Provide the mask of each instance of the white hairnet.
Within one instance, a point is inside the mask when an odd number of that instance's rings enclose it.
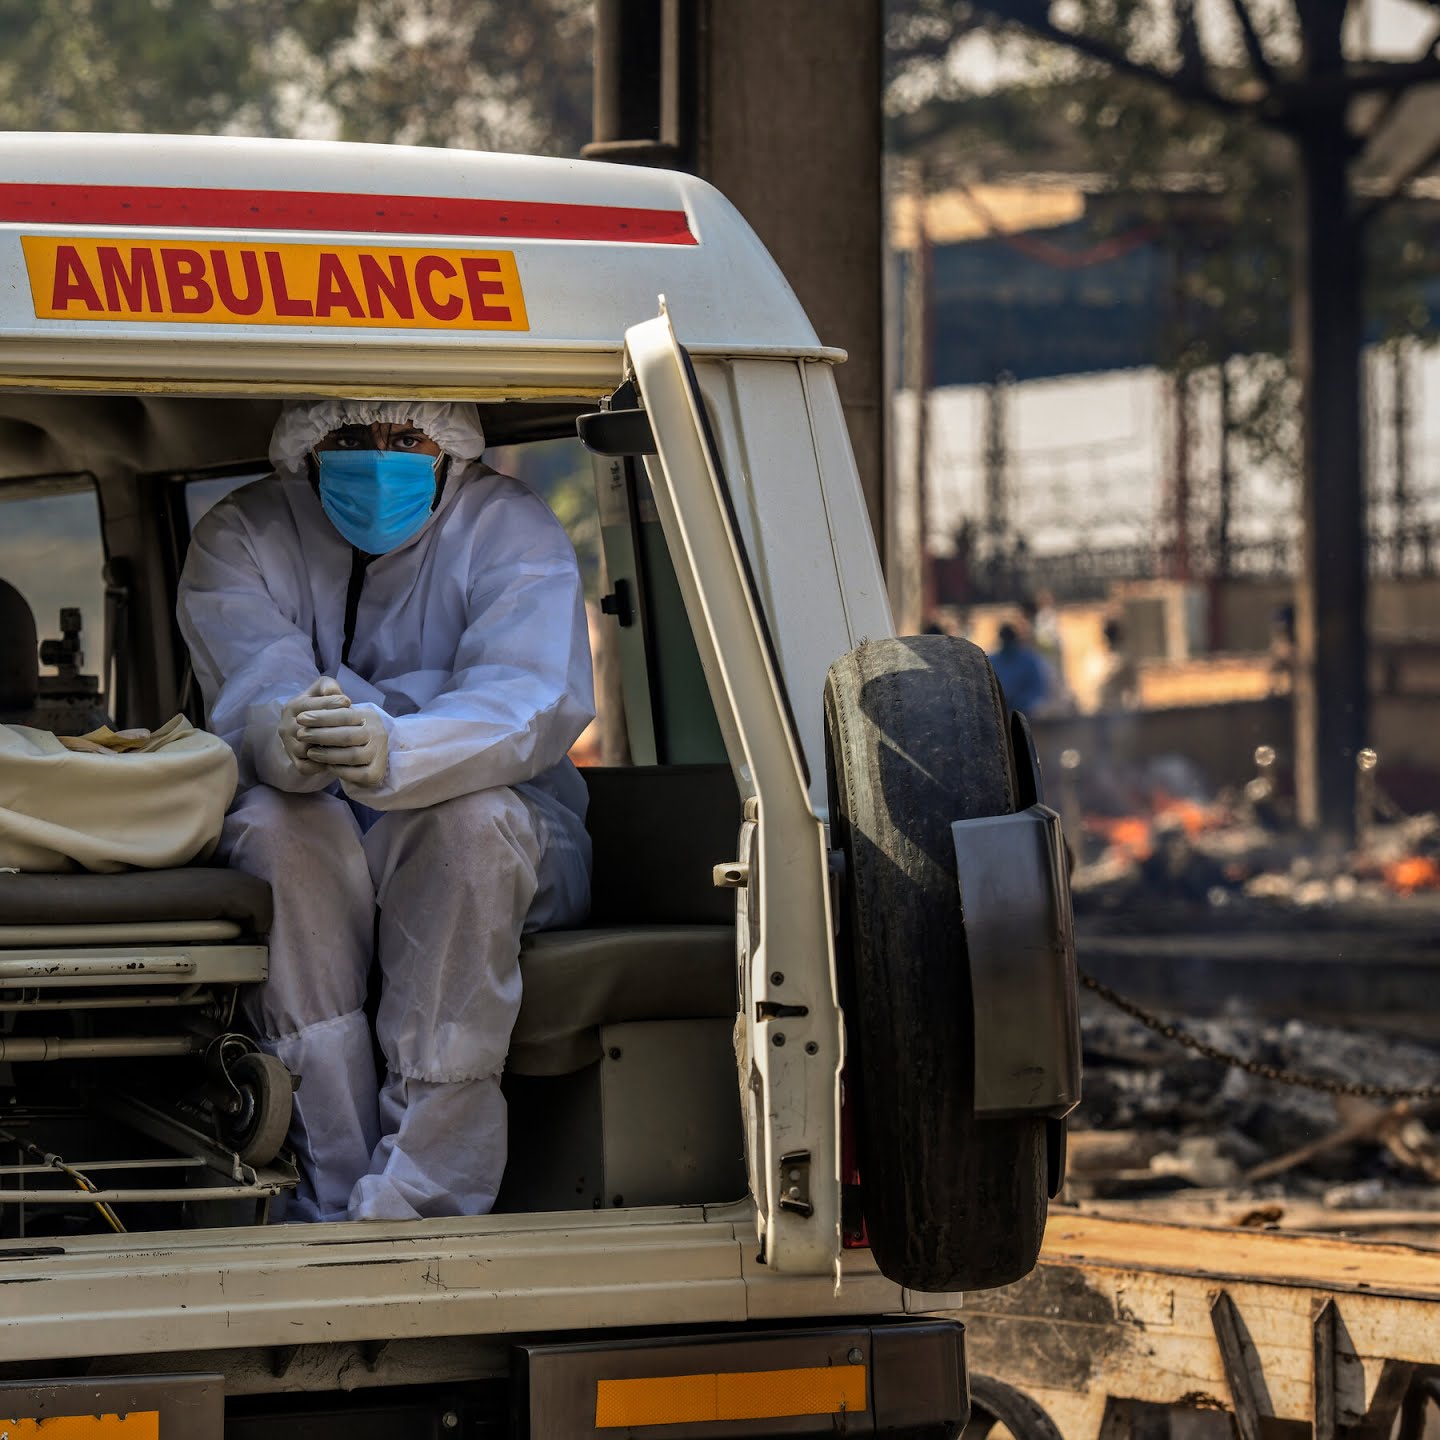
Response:
[[[407,422],[417,427],[456,460],[473,460],[480,456],[486,444],[476,405],[466,402],[427,402],[415,400],[342,400],[286,401],[271,437],[268,457],[278,472],[296,472],[302,469],[306,455],[325,436],[342,425]]]

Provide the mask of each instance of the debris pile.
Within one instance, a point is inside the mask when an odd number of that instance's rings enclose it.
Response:
[[[1338,1212],[1379,1211],[1417,1214],[1440,1227],[1440,1102],[1340,1096],[1267,1079],[1181,1049],[1089,996],[1083,1015],[1085,1062],[1084,1100],[1072,1119],[1067,1197],[1080,1203],[1208,1193],[1231,1223],[1275,1224],[1296,1201]],[[1440,1046],[1292,1020],[1272,1023],[1236,1016],[1185,1021],[1185,1030],[1212,1047],[1265,1066],[1348,1085],[1411,1089],[1440,1081]]]
[[[1249,901],[1264,909],[1360,904],[1440,893],[1440,817],[1432,813],[1405,815],[1374,783],[1374,764],[1362,771],[1361,841],[1351,853],[1317,857],[1309,838],[1298,830],[1274,778],[1274,752],[1261,746],[1255,778],[1242,787],[1212,792],[1201,773],[1180,757],[1165,756],[1140,764],[1084,767],[1074,751],[1062,754],[1057,799],[1075,855],[1074,892],[1081,913],[1129,908],[1137,901],[1169,900],[1218,908]]]
[[[1111,753],[1086,762],[1069,750],[1052,769],[1052,795],[1076,855],[1072,879],[1081,969],[1089,959],[1121,1008],[1086,995],[1084,1102],[1073,1118],[1067,1197],[1084,1204],[1249,1224],[1368,1225],[1375,1214],[1440,1231],[1440,1102],[1385,1094],[1440,1084],[1440,1021],[1404,1000],[1434,966],[1440,980],[1440,815],[1404,813],[1376,784],[1378,758],[1368,750],[1357,759],[1359,843],[1347,854],[1323,854],[1297,826],[1270,747],[1260,747],[1249,783],[1219,791],[1180,756],[1130,762]],[[1183,1048],[1122,1012],[1127,998],[1167,1014],[1186,1004],[1210,1018],[1175,1019],[1201,1044],[1256,1066],[1372,1091],[1349,1095],[1278,1081]]]

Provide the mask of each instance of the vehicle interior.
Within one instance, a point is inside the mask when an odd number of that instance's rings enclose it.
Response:
[[[510,1110],[510,1159],[496,1211],[513,1213],[729,1203],[747,1192],[732,1036],[736,1007],[734,896],[712,884],[712,867],[735,858],[741,808],[674,571],[639,461],[589,456],[576,440],[576,416],[598,408],[594,398],[482,402],[488,462],[531,483],[566,524],[588,578],[599,719],[575,751],[589,787],[594,859],[592,912],[583,928],[528,936],[521,959],[525,996],[504,1079]],[[289,1108],[288,1077],[262,1064],[235,1008],[237,989],[264,973],[269,887],[211,863],[178,870],[52,875],[0,872],[0,1238],[264,1223],[295,1176],[280,1137]],[[203,707],[173,615],[176,585],[194,523],[230,489],[261,476],[279,399],[0,393],[0,722],[78,737],[101,726],[157,728],[178,712],[203,727]]]

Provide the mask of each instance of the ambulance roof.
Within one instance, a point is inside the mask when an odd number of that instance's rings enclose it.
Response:
[[[48,377],[82,387],[123,377],[158,388],[283,388],[356,392],[406,390],[543,394],[613,384],[626,327],[656,315],[663,294],[683,340],[697,350],[816,352],[818,341],[788,284],[739,213],[708,183],[676,172],[582,161],[387,146],[232,138],[11,133],[0,143],[0,384]]]

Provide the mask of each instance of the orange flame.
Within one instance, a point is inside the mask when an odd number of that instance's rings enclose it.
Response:
[[[1139,816],[1114,818],[1091,816],[1087,818],[1086,825],[1102,836],[1110,848],[1118,852],[1122,858],[1136,862],[1142,862],[1150,857],[1154,849],[1152,828],[1149,821]]]
[[[1384,869],[1384,882],[1399,894],[1412,894],[1420,891],[1440,889],[1440,864],[1433,859],[1421,856],[1410,856],[1388,863]]]
[[[1220,806],[1207,805],[1158,791],[1153,798],[1155,820],[1179,823],[1186,835],[1192,836],[1221,827],[1227,818]]]

